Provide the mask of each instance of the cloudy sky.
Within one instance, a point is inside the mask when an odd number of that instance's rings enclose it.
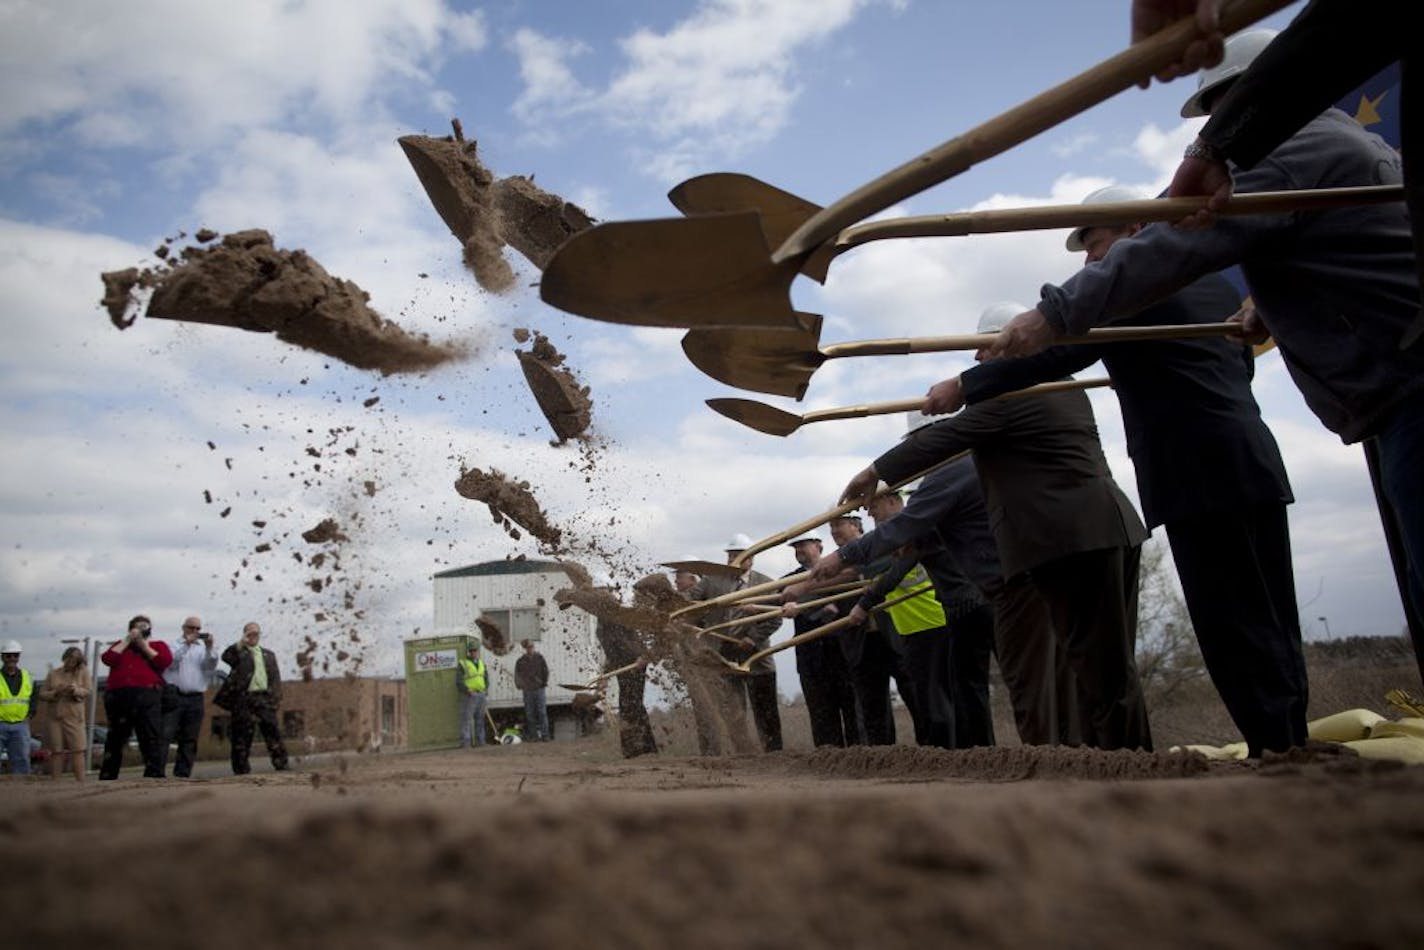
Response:
[[[480,292],[394,140],[405,133],[445,134],[456,116],[497,175],[526,174],[606,220],[672,216],[666,189],[694,173],[740,170],[824,205],[917,154],[1117,52],[1127,41],[1126,0],[978,4],[896,0],[627,0],[472,5],[424,0],[253,0],[243,3],[17,2],[0,6],[0,283],[5,295],[0,412],[7,444],[0,487],[0,637],[20,639],[33,669],[58,656],[60,638],[118,635],[130,614],[146,612],[170,638],[191,611],[227,641],[251,618],[263,622],[288,671],[308,635],[333,673],[361,658],[363,672],[396,673],[401,639],[430,632],[432,572],[537,551],[528,539],[515,543],[451,487],[463,463],[528,479],[545,509],[583,545],[613,552],[597,569],[620,580],[683,554],[714,558],[734,531],[760,538],[831,506],[845,481],[904,431],[900,416],[807,426],[786,440],[756,434],[706,410],[703,399],[738,394],[697,373],[679,351],[680,332],[604,325],[553,311],[538,302],[534,269],[510,256],[524,279],[504,297]],[[243,331],[142,319],[121,333],[100,309],[100,272],[151,262],[161,241],[199,229],[265,229],[368,291],[377,310],[409,327],[470,344],[471,359],[423,376],[381,377]],[[1038,286],[1077,269],[1059,231],[1007,236],[888,242],[840,257],[824,287],[799,280],[796,305],[825,316],[824,341],[969,331],[991,301],[1036,301]],[[1396,632],[1403,621],[1359,449],[1341,446],[1306,410],[1275,355],[1260,364],[1256,393],[1283,449],[1299,502],[1290,511],[1303,625],[1310,636]],[[1108,182],[1160,189],[1196,126],[1177,117],[1191,81],[1131,91],[892,210],[897,215],[1075,201]],[[555,448],[517,369],[511,330],[522,326],[546,332],[593,391],[599,448],[590,467],[574,447]],[[754,396],[796,411],[913,396],[966,365],[963,356],[917,356],[833,361],[817,373],[804,403]],[[1092,396],[1114,472],[1136,498],[1113,395]],[[306,545],[299,533],[329,515],[345,524],[351,540],[336,547]],[[757,562],[770,575],[792,568],[784,548]],[[339,555],[339,572],[310,565],[318,551]]]

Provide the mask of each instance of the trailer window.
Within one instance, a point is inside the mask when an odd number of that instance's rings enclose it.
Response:
[[[496,625],[507,634],[512,645],[518,645],[524,638],[537,642],[541,640],[541,633],[538,608],[501,608],[499,609],[485,609],[480,613],[483,619]]]

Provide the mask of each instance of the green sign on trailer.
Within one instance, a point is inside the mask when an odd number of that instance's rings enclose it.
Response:
[[[461,635],[409,640],[405,642],[405,663],[409,720],[408,744],[412,748],[432,748],[458,745],[462,703],[457,684],[459,673],[458,660],[463,657],[472,638]]]

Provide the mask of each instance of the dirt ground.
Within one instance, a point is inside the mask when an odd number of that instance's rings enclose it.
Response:
[[[179,782],[6,781],[3,827],[19,862],[6,890],[10,935],[18,945],[255,947],[917,947],[947,946],[1414,947],[1424,945],[1424,770],[1331,756],[1300,762],[1208,764],[1195,756],[1016,748],[946,752],[901,746],[707,759],[660,757],[621,761],[610,732],[575,742],[309,760],[290,773]]]

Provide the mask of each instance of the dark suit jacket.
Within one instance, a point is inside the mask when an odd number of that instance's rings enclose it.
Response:
[[[742,578],[711,574],[704,575],[688,592],[689,599],[696,601],[712,599],[737,589],[756,586],[768,582],[770,578],[754,569],[745,573]],[[721,632],[728,636],[750,638],[754,644],[753,653],[766,647],[771,637],[781,627],[781,618],[756,623],[747,623],[725,628]],[[697,622],[704,627],[734,619],[737,615],[730,607],[716,607],[701,614]],[[723,656],[738,662],[746,658],[747,653],[724,641],[716,640],[718,650]],[[755,674],[775,674],[774,657],[761,658],[752,668]]]
[[[1101,359],[1112,380],[1122,413],[1128,454],[1133,459],[1143,512],[1150,527],[1244,505],[1293,501],[1280,452],[1251,392],[1252,358],[1248,348],[1219,339],[1058,346],[1026,359],[994,361],[976,366],[962,375],[966,401],[973,404],[1010,391],[1074,373]],[[1114,325],[1206,324],[1223,321],[1239,308],[1239,295],[1224,277],[1214,274],[1199,279],[1174,295]]]
[[[229,675],[220,691],[226,698],[235,699],[245,696],[254,672],[254,665],[251,652],[239,644],[232,644],[223,651],[222,658],[231,668]],[[274,652],[262,646],[262,653],[267,674],[268,692],[274,703],[279,703],[281,696],[281,682],[278,662]]]
[[[972,448],[1005,578],[1068,555],[1107,548],[1138,546],[1148,535],[1135,510],[1113,480],[1102,451],[1091,406],[1084,392],[1073,391],[1009,400],[995,400],[968,407],[956,415],[916,431],[875,461],[874,467],[882,479],[891,484],[963,450]]]

